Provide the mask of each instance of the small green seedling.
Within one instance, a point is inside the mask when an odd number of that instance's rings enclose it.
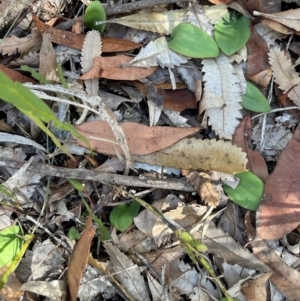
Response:
[[[68,237],[71,241],[74,240],[78,240],[80,239],[80,235],[78,231],[77,231],[75,227],[71,227],[69,231],[68,232]]]
[[[174,51],[181,54],[191,58],[216,58],[219,54],[219,49],[216,43],[213,38],[209,36],[206,32],[194,25],[189,23],[181,23],[174,28],[172,32],[170,41],[168,43],[169,48]]]
[[[106,21],[106,14],[101,2],[96,0],[96,1],[91,2],[89,6],[86,8],[84,18],[84,22],[90,29],[94,29],[102,33],[105,27],[105,24],[103,24],[95,25],[95,22],[104,21]]]
[[[236,12],[230,12],[215,25],[215,29],[214,33],[216,42],[220,49],[228,56],[233,54],[244,46],[248,40],[250,36],[250,20],[246,17]]]
[[[140,208],[140,204],[136,201],[131,202],[133,203],[127,204],[122,204],[115,207],[112,211],[110,215],[110,221],[116,229],[123,232],[132,224],[133,220],[133,218],[137,216],[138,213]]]
[[[236,174],[234,175],[240,179],[239,185],[234,189],[226,185],[223,185],[224,191],[233,202],[240,206],[249,210],[256,211],[258,208],[261,202],[263,194],[264,184],[261,179],[260,179],[255,175],[249,171],[244,172]]]
[[[242,97],[242,102],[241,104],[243,108],[253,112],[264,113],[270,112],[271,108],[269,103],[262,93],[261,93],[259,89],[251,83],[247,81],[247,87],[246,92]]]

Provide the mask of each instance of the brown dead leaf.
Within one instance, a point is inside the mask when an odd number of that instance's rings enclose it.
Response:
[[[284,34],[288,35],[293,33],[293,30],[288,27],[273,20],[267,19],[263,20],[262,23],[266,25],[270,28],[274,30],[283,34]]]
[[[296,71],[294,67],[292,66],[292,62],[288,53],[282,51],[278,48],[274,48],[270,50],[269,57],[270,64],[271,64],[275,81],[279,86],[280,89],[286,93],[288,92],[288,95],[293,102],[298,106],[300,106],[300,80],[299,75]]]
[[[56,29],[56,28],[48,26],[34,15],[32,15],[35,24],[40,32],[44,32],[50,34],[51,42],[61,45],[69,46],[69,47],[81,50],[82,48],[85,37],[85,35],[81,34],[76,34],[68,31]],[[137,43],[132,42],[127,40],[107,37],[103,37],[102,40],[103,44],[102,48],[102,52],[114,52],[127,51],[142,47],[142,45]]]
[[[267,44],[263,38],[258,33],[254,27],[252,27],[251,34],[249,39],[247,43],[247,52],[248,56],[246,72],[246,77],[251,80],[255,79],[255,82],[259,84],[264,87],[267,87],[272,75],[270,71],[270,66],[268,62],[268,54],[269,50]],[[257,78],[258,73],[260,76]]]
[[[193,94],[190,90],[186,89],[179,90],[177,89],[175,90],[165,90],[165,94],[164,107],[174,111],[176,111],[180,112],[186,109],[197,109],[197,105],[196,100]]]
[[[95,233],[95,230],[92,225],[92,214],[90,214],[86,222],[86,226],[84,231],[81,237],[74,247],[71,257],[68,264],[68,271],[67,275],[70,297],[70,301],[76,301],[83,271],[85,269],[90,251],[90,245]]]
[[[265,185],[262,205],[257,212],[257,232],[260,237],[266,239],[278,239],[287,234],[300,224],[300,155],[299,151],[300,147],[300,126],[299,124],[294,134],[294,135],[280,155],[276,166],[272,174],[268,178]]]
[[[143,68],[139,67],[130,67],[123,69],[121,67],[122,64],[132,61],[132,57],[124,55],[118,55],[120,56],[104,57],[97,57],[93,58],[93,67],[87,72],[80,77],[80,79],[84,80],[98,78],[104,78],[118,80],[135,80],[139,79],[144,78],[152,74],[158,67]]]
[[[236,129],[233,138],[233,144],[241,148],[247,155],[248,161],[246,167],[248,169],[256,175],[263,181],[265,182],[268,176],[268,171],[266,163],[260,152],[250,149],[249,145],[251,142],[251,131],[252,133],[250,115],[247,115],[240,123]]]
[[[21,83],[32,82],[30,83],[36,84],[36,81],[32,79],[29,77],[23,75],[19,72],[11,69],[1,64],[0,65],[0,70],[6,74],[6,75],[10,77],[11,80],[20,82]]]
[[[160,151],[146,155],[135,155],[131,156],[132,160],[144,163],[176,168],[194,170],[213,170],[231,174],[246,171],[245,167],[247,162],[246,154],[230,142],[221,140],[217,141],[215,139],[209,140],[203,140],[192,138],[188,139],[183,139],[169,147]]]
[[[0,45],[0,51],[3,55],[7,55],[20,54],[24,52],[28,51],[33,47],[38,45],[42,43],[42,37],[41,33],[37,30],[36,29],[32,29],[32,33],[27,36],[22,38],[19,38],[15,36],[8,37],[2,40],[2,42]]]
[[[208,174],[202,172],[200,173],[194,172],[190,172],[190,173],[186,175],[186,177],[188,181],[191,185],[198,193],[204,203],[214,208],[218,206],[220,201],[221,197],[217,191],[216,192],[212,185],[210,177]]]
[[[272,14],[268,14],[262,13],[255,11],[253,13],[254,16],[262,16],[269,19],[273,20],[282,24],[297,31],[300,31],[300,8],[296,8],[298,9],[292,9],[284,11],[278,12]]]
[[[190,135],[194,135],[200,128],[185,128],[163,127],[160,126],[150,127],[140,124],[130,122],[126,122],[121,125],[128,143],[129,149],[131,155],[142,155],[151,153],[167,147],[173,144],[179,140]],[[86,123],[76,127],[78,131],[88,139],[93,149],[100,153],[115,155],[114,143],[115,137],[108,123],[104,121],[96,121],[92,122]],[[117,148],[119,152],[122,153],[121,149]],[[77,140],[81,144],[84,142]]]
[[[40,52],[40,56],[39,73],[48,80],[50,81],[59,82],[59,79],[57,75],[57,65],[56,54],[53,47],[52,43],[51,43],[49,35],[45,33],[43,33],[43,40]]]

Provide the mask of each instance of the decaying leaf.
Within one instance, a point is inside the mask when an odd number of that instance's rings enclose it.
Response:
[[[246,155],[238,148],[229,142],[212,140],[198,140],[194,138],[184,139],[167,148],[152,154],[141,156],[136,155],[131,156],[132,160],[145,163],[191,170],[214,170],[227,173],[237,173],[245,171],[245,166],[247,162]]]
[[[134,300],[141,301],[151,301],[146,287],[145,282],[139,270],[139,267],[132,262],[129,258],[116,247],[110,243],[104,241],[104,246],[112,262],[114,267],[114,271],[116,273],[115,277],[119,280],[123,287],[130,295],[134,297]]]
[[[125,69],[122,69],[121,66],[131,61],[132,59],[131,57],[123,55],[118,56],[108,57],[95,57],[93,60],[93,66],[90,70],[80,77],[80,79],[87,80],[85,79],[104,78],[118,80],[134,80],[144,78],[152,74],[158,67],[143,68],[135,67],[129,67]]]
[[[39,72],[43,77],[50,81],[59,82],[59,79],[57,73],[57,63],[56,54],[53,47],[48,34],[44,33],[43,34],[43,39],[41,47],[40,54]]]
[[[170,127],[148,127],[144,125],[130,122],[126,122],[121,125],[122,128],[128,143],[129,151],[131,155],[142,155],[151,153],[167,147],[185,137],[196,133],[200,128],[192,128],[186,129]],[[106,121],[95,121],[93,122],[87,123],[77,126],[78,131],[84,135],[89,141],[93,149],[101,153],[115,155],[115,150],[114,145],[116,146],[118,151],[122,153],[116,144],[114,134]],[[78,143],[81,143],[78,139]]]
[[[155,32],[167,35],[171,34],[172,30],[179,24],[185,21],[187,12],[184,8],[179,10],[171,10],[160,13],[143,13],[135,14],[105,21],[108,23],[115,23],[134,28],[144,30]]]
[[[81,56],[81,60],[82,72],[84,73],[89,71],[92,67],[93,63],[93,59],[94,57],[98,57],[101,55],[102,51],[102,46],[101,37],[98,31],[96,30],[92,30],[87,33],[83,46]],[[86,89],[86,92],[91,95],[98,95],[99,87],[99,81],[96,77],[96,79],[92,79],[86,80],[84,81]]]
[[[241,80],[237,76],[233,67],[228,57],[222,54],[220,56],[214,59],[202,59],[205,85],[202,99],[200,103],[200,113],[206,111],[205,113],[209,118],[209,124],[221,138],[232,139],[232,136],[239,122],[238,119],[242,117],[240,110],[242,108],[240,103],[242,100],[242,95],[243,93]]]
[[[297,31],[300,31],[300,20],[299,16],[300,12],[300,8],[296,9],[292,9],[284,11],[271,14],[259,13],[261,12],[254,11],[253,14],[255,16],[262,16],[278,22],[284,25]]]
[[[79,287],[83,271],[85,269],[90,251],[90,245],[95,233],[95,230],[92,225],[92,213],[87,219],[85,229],[80,239],[75,246],[68,265],[68,271],[67,275],[70,297],[70,301],[76,301]]]
[[[15,36],[8,37],[2,40],[0,40],[0,52],[4,55],[14,55],[19,53],[23,53],[31,49],[31,48],[41,44],[42,42],[42,37],[41,33],[37,30],[33,29],[30,35],[27,36],[22,38],[19,38]]]
[[[218,192],[214,189],[211,182],[210,177],[208,174],[202,172],[200,173],[195,172],[191,172],[185,176],[192,186],[193,186],[200,196],[202,201],[206,204],[213,207],[217,207],[220,201],[221,197]]]
[[[148,68],[152,66],[160,66],[163,68],[167,67],[172,68],[181,64],[187,63],[188,62],[187,58],[173,51],[169,48],[165,37],[161,37],[153,41],[151,41],[146,47],[142,48],[138,55],[134,59],[127,63],[122,66],[124,68],[131,66],[142,67]]]
[[[296,69],[292,66],[292,62],[288,54],[278,48],[274,48],[270,50],[269,56],[269,60],[272,67],[273,73],[274,78],[275,76],[275,81],[279,86],[280,89],[284,91],[284,93],[288,93],[288,95],[293,102],[298,106],[300,106],[300,79],[299,74],[294,70]]]
[[[300,140],[300,127],[298,126],[292,138],[282,152],[279,158],[276,166],[274,170],[267,180],[265,186],[262,205],[260,207],[257,213],[257,232],[260,237],[266,239],[278,239],[291,231],[300,224],[299,213],[300,215],[300,205],[299,201],[300,197],[300,191],[299,187],[300,179],[300,160],[299,156]]]

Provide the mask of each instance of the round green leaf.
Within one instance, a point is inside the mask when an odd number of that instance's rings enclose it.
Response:
[[[106,24],[103,24],[95,25],[96,20],[97,21],[106,21],[106,14],[101,2],[96,0],[96,1],[91,2],[89,6],[86,8],[84,16],[84,23],[91,29],[93,29],[97,30],[101,33],[102,33],[104,29]]]
[[[242,104],[241,102],[242,107],[250,111],[262,113],[265,113],[270,112],[271,108],[269,103],[262,93],[261,93],[259,89],[251,83],[247,81],[247,87],[246,92],[242,97]]]
[[[227,55],[231,55],[242,48],[248,40],[250,36],[250,20],[244,16],[236,12],[229,13],[216,24],[214,33],[216,42],[220,49]]]
[[[226,185],[223,185],[224,191],[233,202],[240,206],[250,210],[256,211],[261,201],[263,193],[264,184],[257,176],[247,170],[246,172],[236,174],[234,175],[240,179],[239,185],[234,189]]]
[[[19,237],[16,235],[22,235],[20,227],[16,226],[10,226],[0,231],[0,249],[1,253],[0,260],[0,268],[9,264],[10,264],[16,255],[20,250],[22,246],[22,242],[23,240]]]
[[[219,54],[219,49],[215,41],[207,33],[196,26],[192,24],[188,23],[181,23],[174,28],[172,32],[170,41],[168,43],[169,48],[174,51],[181,54],[191,58],[216,58]]]
[[[110,215],[110,221],[114,226],[117,230],[124,231],[132,224],[133,220],[133,218],[137,216],[138,213],[140,208],[140,204],[136,201],[131,202],[133,203],[128,204],[124,204],[116,206],[112,211]]]
[[[80,235],[76,229],[75,227],[71,227],[69,231],[68,232],[68,238],[71,240],[78,240],[80,239]]]

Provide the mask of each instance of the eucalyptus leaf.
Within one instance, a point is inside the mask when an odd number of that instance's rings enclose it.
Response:
[[[0,260],[0,268],[5,266],[11,263],[16,255],[20,250],[22,246],[22,239],[16,235],[22,235],[20,227],[16,226],[10,226],[0,231],[0,249],[1,253]]]
[[[220,49],[228,56],[233,54],[244,46],[248,40],[250,36],[250,20],[246,17],[236,12],[230,12],[215,25],[215,29],[214,33],[216,42]]]
[[[242,97],[242,102],[241,104],[243,108],[253,112],[264,113],[270,112],[271,108],[269,103],[262,93],[261,93],[259,89],[251,83],[247,81],[247,87],[246,92]]]
[[[84,18],[84,22],[90,29],[94,29],[102,33],[104,29],[106,24],[103,24],[95,25],[95,22],[104,21],[106,21],[106,14],[104,9],[100,1],[96,0],[96,1],[91,2],[88,6],[85,11]]]
[[[239,173],[234,175],[240,179],[239,185],[234,189],[226,185],[223,185],[224,191],[233,202],[242,207],[251,210],[256,211],[260,204],[262,199],[263,194],[264,184],[258,177],[249,171],[245,171],[246,172]]]
[[[131,202],[133,203],[127,204],[122,204],[115,207],[112,211],[110,215],[110,221],[114,226],[117,230],[124,231],[132,224],[133,220],[133,218],[137,216],[138,213],[140,208],[140,204],[136,201]]]
[[[215,41],[207,33],[196,26],[192,24],[188,23],[181,23],[174,28],[172,32],[170,41],[168,43],[169,48],[174,51],[181,54],[191,58],[216,58],[219,54],[219,49]]]

